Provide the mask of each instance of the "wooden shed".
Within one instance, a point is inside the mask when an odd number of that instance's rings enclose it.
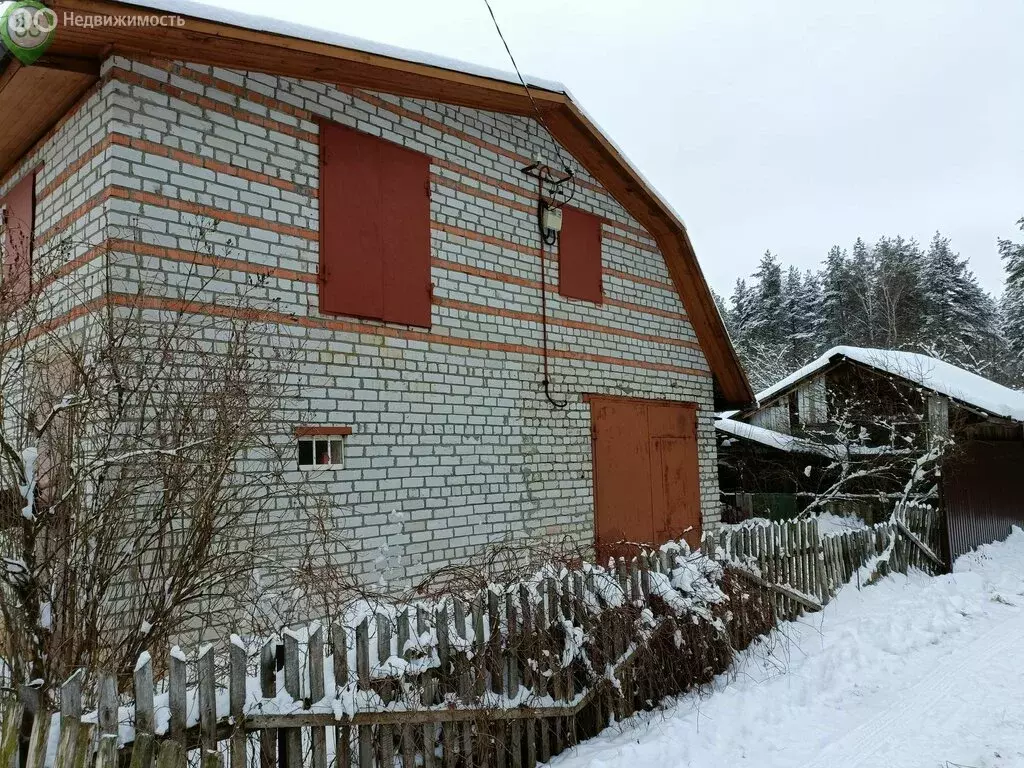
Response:
[[[916,353],[840,346],[833,349],[759,394],[757,406],[725,415],[716,422],[719,439],[719,473],[723,500],[735,518],[766,513],[781,516],[802,510],[816,497],[838,468],[878,454],[882,446],[903,446],[909,460],[936,436],[948,436],[950,441],[932,497],[945,519],[947,563],[981,544],[1004,539],[1015,525],[1024,526],[1024,506],[1018,486],[1024,468],[1024,394],[940,360]],[[825,506],[830,512],[854,512],[867,519],[888,515],[904,481],[895,473],[865,472]]]

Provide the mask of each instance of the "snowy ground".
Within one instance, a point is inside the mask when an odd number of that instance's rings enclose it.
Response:
[[[960,559],[953,575],[931,578],[920,573],[894,577],[860,591],[848,586],[822,613],[787,624],[741,655],[731,677],[723,675],[708,692],[681,697],[663,710],[637,716],[552,761],[553,768],[752,767],[850,768],[861,766],[896,768],[991,768],[1024,767],[1024,532],[1017,530],[1009,540]]]

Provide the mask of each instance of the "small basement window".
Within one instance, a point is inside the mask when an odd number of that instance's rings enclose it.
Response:
[[[350,427],[301,427],[296,429],[298,456],[298,468],[302,470],[337,469],[344,467],[345,439],[352,431]]]

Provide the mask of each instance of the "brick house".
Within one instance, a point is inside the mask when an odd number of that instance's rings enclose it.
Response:
[[[281,337],[301,341],[300,386],[295,422],[283,426],[296,444],[296,474],[312,468],[344,512],[337,517],[370,565],[392,509],[409,512],[399,536],[405,571],[412,577],[508,536],[559,536],[585,546],[696,535],[720,519],[713,411],[747,406],[753,399],[681,221],[559,85],[537,81],[530,89],[546,125],[540,125],[522,84],[503,74],[191,4],[187,15],[165,1],[142,7],[95,0],[51,2],[60,22],[52,48],[31,67],[4,58],[0,74],[0,200],[13,232],[29,229],[34,254],[61,238],[79,243],[68,270],[101,270],[95,255],[106,249],[105,268],[145,256],[146,269],[116,283],[92,280],[89,305],[64,307],[66,323],[141,286],[157,308],[183,264],[219,267],[228,275],[208,288],[211,313],[234,282],[265,273],[277,308],[265,318]],[[542,293],[537,180],[522,171],[539,155],[552,163],[565,156],[575,172],[558,242],[547,246]],[[217,222],[212,237],[224,255],[189,253],[186,230],[199,216]],[[8,269],[19,275],[30,255],[12,239],[7,248]],[[127,226],[138,233],[131,243],[114,234]],[[544,395],[545,360],[553,401]]]

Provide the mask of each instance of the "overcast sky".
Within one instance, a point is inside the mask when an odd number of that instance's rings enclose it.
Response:
[[[1002,275],[995,239],[1022,235],[1014,224],[1024,213],[1024,0],[574,0],[491,0],[521,70],[562,82],[684,218],[711,286],[727,295],[736,277],[751,273],[765,248],[802,267],[815,268],[831,246],[900,233],[926,242],[937,229],[950,237],[989,291],[1001,291]],[[205,0],[210,3],[505,69],[511,68],[482,0]]]

